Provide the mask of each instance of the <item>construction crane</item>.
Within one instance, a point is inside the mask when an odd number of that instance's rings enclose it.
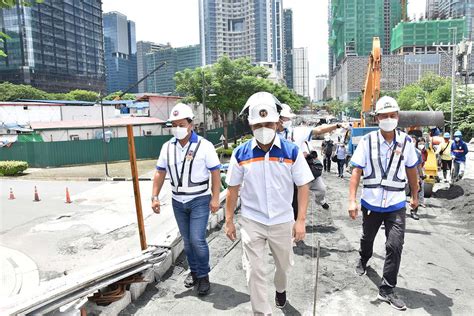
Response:
[[[407,11],[407,0],[401,0],[402,14],[402,21],[406,22],[407,20],[408,22]]]

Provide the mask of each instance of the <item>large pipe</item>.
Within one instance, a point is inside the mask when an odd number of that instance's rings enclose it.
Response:
[[[398,126],[403,128],[407,127],[416,126],[429,126],[444,127],[445,123],[444,116],[443,112],[439,111],[402,111],[398,113],[400,117]]]

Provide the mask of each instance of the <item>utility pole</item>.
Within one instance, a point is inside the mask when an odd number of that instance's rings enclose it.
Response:
[[[103,97],[102,92],[103,91],[99,92],[100,101],[101,113],[102,132],[103,148],[103,155],[105,167],[105,171],[106,177],[109,177],[110,179],[110,176],[108,172],[108,151],[106,142],[105,127],[104,120],[103,101]]]
[[[453,27],[454,28],[449,28],[453,33],[453,43],[451,47],[452,47],[452,75],[451,82],[452,86],[451,95],[451,110],[450,129],[451,139],[453,139],[454,129],[453,131],[454,106],[455,94],[456,84],[455,80],[456,64],[456,42],[457,28]]]

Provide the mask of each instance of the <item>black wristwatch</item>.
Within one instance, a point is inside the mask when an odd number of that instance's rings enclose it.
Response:
[[[341,128],[342,127],[340,123],[337,123],[336,126],[337,128]]]

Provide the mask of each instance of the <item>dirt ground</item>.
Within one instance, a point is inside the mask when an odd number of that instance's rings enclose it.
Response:
[[[312,315],[315,275],[317,241],[320,241],[320,262],[317,298],[317,315],[392,315],[400,313],[386,304],[376,300],[385,254],[385,238],[383,230],[377,236],[374,247],[374,256],[369,262],[368,274],[361,277],[355,274],[354,267],[358,257],[359,240],[361,231],[361,218],[350,220],[347,213],[348,178],[340,179],[333,173],[323,175],[328,187],[327,199],[331,210],[324,210],[312,201],[307,218],[307,238],[294,247],[295,261],[288,286],[289,304],[282,310],[273,309],[275,315]],[[396,293],[406,302],[408,309],[406,313],[412,315],[472,315],[474,311],[474,284],[473,280],[474,262],[474,229],[472,225],[472,200],[473,180],[463,180],[450,189],[438,190],[436,196],[426,201],[427,207],[420,209],[420,220],[416,221],[408,217],[404,249]],[[234,315],[249,314],[251,309],[241,262],[241,244],[234,245],[225,238],[223,230],[217,230],[209,235],[212,269],[210,276],[213,286],[212,293],[204,298],[197,297],[193,290],[187,290],[182,285],[187,269],[185,260],[181,260],[160,283],[148,287],[144,296],[123,311],[121,315],[149,315],[154,314],[185,315]],[[267,258],[268,290],[270,303],[273,299],[272,268],[273,258],[269,254]],[[462,190],[464,195],[456,197]]]

